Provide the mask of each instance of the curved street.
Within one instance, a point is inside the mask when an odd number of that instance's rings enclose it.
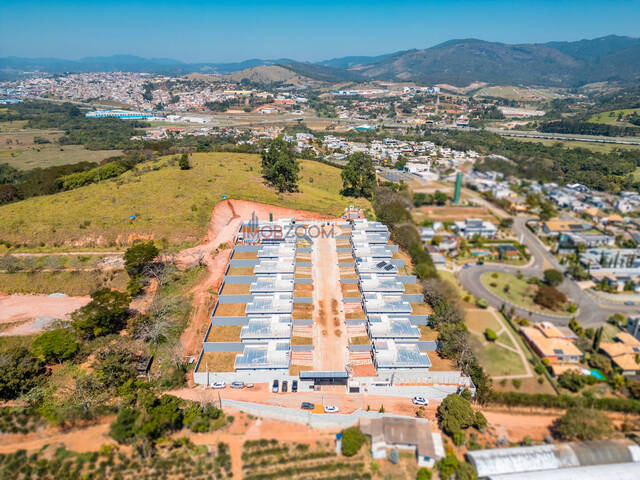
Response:
[[[528,247],[534,261],[525,267],[520,267],[496,264],[472,265],[461,269],[458,275],[458,280],[467,291],[477,298],[484,298],[491,306],[498,309],[504,304],[515,309],[517,315],[532,321],[546,321],[561,325],[567,325],[571,316],[559,316],[532,311],[519,307],[508,302],[489,291],[481,282],[481,276],[486,273],[496,272],[515,273],[519,270],[526,276],[542,278],[544,269],[554,268],[564,273],[565,269],[545,247],[539,238],[527,228],[526,222],[533,217],[516,216],[514,221],[512,229],[516,237],[522,238],[522,243]],[[558,287],[567,297],[578,305],[579,311],[575,318],[584,326],[591,326],[605,322],[610,315],[617,313],[629,314],[638,311],[638,307],[609,302],[603,299],[598,299],[583,291],[573,279],[566,276],[564,282]]]

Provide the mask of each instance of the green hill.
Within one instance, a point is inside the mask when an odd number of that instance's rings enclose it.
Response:
[[[339,192],[341,188],[340,169],[317,162],[305,160],[301,161],[300,193],[279,194],[265,183],[260,173],[260,156],[252,154],[210,153],[194,153],[191,159],[193,168],[182,171],[175,165],[167,165],[168,157],[154,163],[145,163],[115,179],[52,195],[32,198],[0,207],[0,240],[21,244],[21,248],[66,249],[96,247],[112,248],[136,238],[150,236],[166,245],[175,247],[196,244],[204,237],[212,209],[226,194],[230,198],[247,200],[335,215],[341,214],[346,206],[353,203],[369,207],[368,201],[342,197]]]

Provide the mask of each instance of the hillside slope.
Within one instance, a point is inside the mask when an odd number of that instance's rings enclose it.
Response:
[[[598,39],[575,42],[555,42],[544,44],[528,44],[512,45],[475,39],[453,40],[431,48],[397,53],[373,64],[358,68],[359,75],[374,79],[388,79],[415,80],[430,83],[447,83],[462,87],[473,81],[480,81],[499,84],[529,84],[571,87],[592,82],[608,81],[632,82],[640,79],[640,39],[610,36]]]
[[[260,159],[259,155],[220,153],[194,153],[191,160],[193,169],[183,171],[174,165],[153,169],[166,163],[166,158],[154,164],[143,164],[135,171],[129,172],[119,178],[52,195],[32,198],[0,207],[0,239],[22,244],[30,248],[47,247],[74,247],[111,246],[128,243],[134,239],[150,237],[173,246],[193,245],[204,237],[213,206],[226,195],[230,198],[247,200],[334,215],[340,215],[349,204],[369,205],[367,201],[342,197],[339,192],[342,186],[339,169],[315,161],[302,161],[300,193],[280,194],[265,184],[260,174]]]

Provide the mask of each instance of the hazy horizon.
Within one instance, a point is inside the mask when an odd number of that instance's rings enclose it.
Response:
[[[313,2],[303,5],[284,0],[267,4],[253,1],[245,2],[240,9],[236,2],[181,1],[179,10],[175,2],[139,0],[131,2],[115,1],[104,3],[63,0],[55,2],[16,1],[10,0],[0,4],[0,57],[57,58],[75,60],[86,57],[121,55],[180,60],[187,63],[208,62],[217,63],[243,61],[249,59],[288,59],[312,62],[347,56],[372,56],[406,50],[427,48],[452,39],[475,38],[512,44],[589,39],[613,34],[634,37],[640,36],[640,3],[628,1],[612,3],[598,0],[554,2],[546,0],[530,5],[499,0],[494,2],[446,1],[436,2],[400,1],[391,6],[379,1],[364,2],[359,0],[344,5],[340,2]]]

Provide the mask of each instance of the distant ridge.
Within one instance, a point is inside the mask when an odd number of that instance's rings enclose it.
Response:
[[[610,35],[600,38],[570,42],[551,42],[539,44],[507,44],[476,39],[454,39],[426,49],[416,49],[376,56],[349,56],[312,63],[300,62],[289,59],[252,59],[240,62],[220,63],[187,63],[172,59],[154,58],[150,59],[129,55],[116,55],[108,57],[89,57],[74,61],[52,58],[32,58],[10,57],[0,58],[0,74],[6,77],[32,71],[52,73],[75,72],[108,72],[121,71],[159,73],[173,75],[192,73],[211,73],[228,74],[263,66],[277,65],[301,76],[325,82],[380,80],[415,81],[432,84],[447,83],[456,86],[463,86],[475,81],[497,84],[521,84],[564,87],[576,87],[589,83],[605,81],[628,84],[640,81],[640,38]]]

